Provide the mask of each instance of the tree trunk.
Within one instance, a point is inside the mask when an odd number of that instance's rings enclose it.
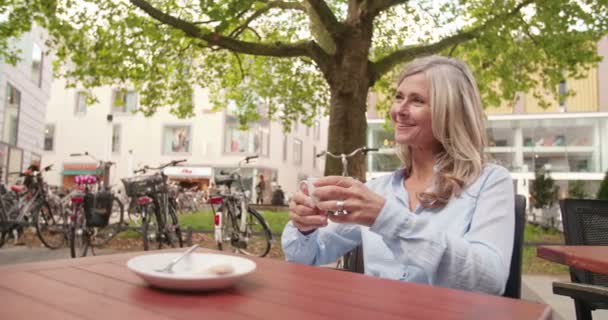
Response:
[[[330,117],[328,135],[328,151],[337,154],[343,153],[348,154],[358,148],[367,146],[367,129],[366,112],[367,96],[370,85],[370,77],[368,63],[368,56],[373,32],[371,21],[351,20],[347,30],[337,45],[337,51],[329,68],[324,74],[330,87],[331,96],[330,105]],[[366,173],[366,163],[364,155],[360,153],[348,160],[348,175],[364,181]],[[342,171],[341,159],[326,158],[325,175],[341,175]]]
[[[348,95],[341,94],[332,90],[331,95],[331,103],[330,120],[328,134],[328,143],[327,150],[335,154],[339,154],[343,153],[348,154],[360,147],[366,146],[367,135],[366,106],[367,86],[365,90],[359,89],[358,91]],[[348,175],[359,179],[365,182],[366,168],[365,157],[360,153],[355,156],[348,159]],[[341,175],[342,171],[341,159],[336,159],[326,156],[325,175]]]

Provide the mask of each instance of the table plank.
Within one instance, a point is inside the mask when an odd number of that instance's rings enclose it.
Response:
[[[556,246],[539,246],[537,249],[537,256],[544,259],[561,264],[567,265],[576,268],[601,274],[608,275],[608,246],[571,246],[560,245]]]
[[[13,273],[10,277],[0,276],[0,288],[13,291],[27,297],[32,301],[49,305],[58,311],[68,314],[73,314],[79,317],[84,318],[121,319],[127,318],[157,320],[173,319],[177,318],[163,316],[148,310],[130,305],[124,302],[112,299],[52,280],[36,274],[23,272],[21,273]],[[21,312],[30,312],[27,308]]]
[[[26,296],[29,303],[79,317],[109,319],[107,309],[111,306],[112,314],[121,318],[138,319],[199,318],[204,314],[206,318],[229,319],[326,319],[330,318],[375,319],[550,319],[551,314],[548,306],[494,296],[383,279],[346,272],[307,266],[269,259],[252,258],[258,265],[257,270],[231,289],[209,293],[177,293],[154,289],[145,286],[142,280],[127,269],[126,262],[129,258],[146,253],[137,252],[117,255],[0,267],[0,292]],[[4,311],[0,307],[0,318],[4,318]],[[20,286],[19,291],[12,292],[14,286]],[[201,250],[198,252],[216,252],[209,250]]]
[[[9,290],[0,290],[0,313],[3,319],[22,319],[24,316],[24,310],[27,310],[27,316],[33,319],[56,320],[67,320],[80,319],[77,316],[64,312],[58,310],[51,306],[41,303],[31,303],[28,299],[28,297]]]

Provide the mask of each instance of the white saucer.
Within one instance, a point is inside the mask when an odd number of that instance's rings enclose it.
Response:
[[[193,253],[183,259],[173,267],[173,273],[166,273],[155,271],[164,267],[173,259],[179,256],[182,253],[159,253],[134,257],[127,262],[127,267],[138,275],[151,286],[169,289],[180,290],[197,291],[214,290],[229,287],[235,284],[242,278],[256,269],[256,264],[251,260],[240,257],[227,255],[207,253]],[[220,265],[232,269],[231,273],[220,275],[210,272],[210,268]]]

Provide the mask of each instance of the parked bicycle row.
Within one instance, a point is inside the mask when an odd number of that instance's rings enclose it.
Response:
[[[249,193],[244,190],[240,173],[241,164],[248,163],[258,156],[248,157],[239,163],[238,168],[230,173],[222,172],[216,178],[217,192],[206,197],[194,190],[181,190],[169,182],[163,171],[166,167],[179,165],[187,160],[177,160],[155,167],[147,166],[135,171],[135,176],[121,179],[124,186],[124,194],[115,190],[103,178],[114,162],[101,161],[86,152],[75,156],[89,156],[98,163],[96,175],[76,176],[76,187],[62,194],[50,191],[43,179],[43,173],[51,170],[52,165],[42,169],[34,168],[18,175],[25,178],[23,184],[0,189],[0,246],[10,237],[18,238],[29,227],[35,226],[37,236],[46,247],[54,249],[69,245],[71,257],[77,257],[95,254],[95,249],[105,246],[121,232],[136,231],[141,235],[144,250],[158,248],[183,246],[185,236],[179,221],[178,212],[199,211],[203,203],[207,203],[213,212],[215,228],[215,240],[219,249],[228,248],[236,252],[260,256],[264,256],[270,251],[271,233],[262,215],[249,207],[250,202]]]

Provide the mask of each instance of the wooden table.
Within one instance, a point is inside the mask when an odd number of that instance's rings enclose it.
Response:
[[[554,246],[539,246],[537,249],[537,256],[550,261],[576,268],[601,274],[608,275],[608,246],[575,246],[558,245]]]
[[[120,319],[244,319],[278,319],[282,320],[305,319],[384,319],[551,319],[551,309],[544,305],[488,295],[382,279],[357,274],[266,259],[253,259],[257,264],[257,270],[231,289],[208,293],[178,293],[159,290],[148,287],[124,265],[129,258],[143,253],[133,253],[16,265],[0,268],[0,319]]]

